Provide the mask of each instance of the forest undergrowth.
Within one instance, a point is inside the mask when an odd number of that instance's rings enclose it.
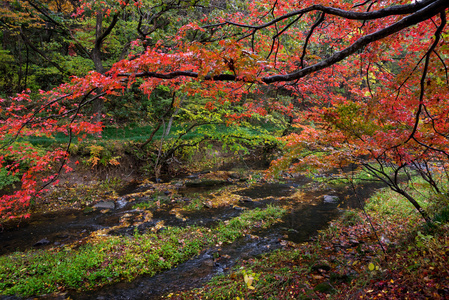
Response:
[[[449,244],[448,229],[449,207],[446,200],[440,200],[438,205],[427,205],[429,199],[424,197],[424,190],[420,183],[416,183],[416,193],[421,195],[420,201],[433,215],[434,227],[428,227],[413,207],[406,201],[387,189],[380,190],[368,200],[364,210],[347,210],[340,218],[307,242],[299,244],[289,243],[283,249],[261,257],[243,261],[228,274],[218,276],[203,288],[167,295],[166,299],[449,299]]]

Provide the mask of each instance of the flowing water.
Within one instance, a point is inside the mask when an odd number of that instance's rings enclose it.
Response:
[[[181,197],[175,202],[171,202],[154,211],[151,220],[138,225],[122,226],[118,229],[110,230],[108,234],[124,235],[131,234],[137,230],[144,233],[162,220],[166,226],[183,226],[192,225],[212,227],[218,222],[236,217],[245,209],[263,208],[269,204],[286,206],[290,208],[281,223],[267,230],[260,231],[244,237],[229,245],[207,249],[197,256],[175,268],[151,277],[142,276],[133,281],[114,284],[92,292],[76,293],[67,293],[71,299],[158,299],[162,294],[199,287],[205,283],[213,276],[230,270],[238,260],[250,258],[282,247],[288,241],[297,243],[306,241],[326,226],[342,212],[342,208],[351,207],[360,207],[360,202],[372,192],[376,186],[365,186],[359,189],[356,194],[352,190],[331,191],[305,191],[298,193],[298,188],[311,181],[303,178],[298,178],[285,183],[264,183],[245,188],[245,183],[233,183],[240,187],[230,194],[239,199],[238,205],[223,205],[216,207],[208,207],[185,214],[186,218],[182,220],[173,215],[173,209],[183,201],[190,201],[194,194],[220,194],[219,188],[230,184],[229,180],[201,186],[201,182],[191,185],[187,185],[177,188],[177,195]],[[115,209],[90,211],[70,210],[36,215],[18,224],[9,224],[0,233],[0,254],[2,255],[15,251],[24,251],[30,249],[56,247],[69,243],[75,243],[96,230],[112,228],[127,219],[137,219],[140,215],[140,211],[133,209],[133,204],[129,203],[130,196],[124,195],[115,202]],[[133,192],[144,192],[155,185],[138,187],[132,186]],[[142,196],[139,201],[144,201],[148,196]],[[172,192],[166,192],[167,196]]]

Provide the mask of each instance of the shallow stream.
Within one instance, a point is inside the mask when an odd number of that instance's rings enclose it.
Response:
[[[263,208],[270,204],[288,207],[288,212],[277,226],[246,236],[229,245],[207,249],[197,256],[173,269],[161,273],[152,277],[140,277],[132,282],[124,282],[105,287],[96,291],[80,293],[68,293],[66,296],[72,299],[157,299],[164,294],[199,287],[216,275],[228,271],[241,259],[246,259],[281,248],[289,242],[299,243],[308,240],[320,230],[324,228],[346,208],[360,207],[360,203],[378,186],[366,185],[358,189],[356,194],[352,189],[343,188],[339,191],[302,188],[306,184],[311,184],[310,180],[303,178],[298,178],[282,183],[259,183],[249,186],[246,182],[226,180],[202,186],[200,181],[190,185],[185,183],[176,185],[176,191],[170,190],[161,193],[160,199],[164,204],[153,210],[151,220],[142,220],[142,211],[134,209],[136,203],[143,202],[152,197],[144,194],[149,190],[158,188],[157,184],[133,186],[131,193],[125,194],[111,202],[114,206],[110,209],[68,210],[36,215],[20,223],[7,226],[0,233],[0,256],[11,252],[62,246],[69,243],[76,243],[96,230],[107,230],[108,234],[121,235],[132,235],[135,231],[146,232],[163,221],[164,226],[185,226],[192,225],[212,227],[220,221],[227,220],[237,216],[246,209]],[[203,197],[204,207],[183,213],[182,217],[174,213],[181,206],[197,197]],[[217,197],[223,193],[227,193],[229,198],[235,198],[235,202],[219,205],[208,205],[207,199]]]

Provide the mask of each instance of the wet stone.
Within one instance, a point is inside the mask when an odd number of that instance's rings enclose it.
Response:
[[[93,207],[99,209],[115,209],[115,203],[111,201],[107,201],[109,202],[100,202],[94,205]]]
[[[50,241],[44,238],[45,239],[42,239],[35,243],[33,246],[36,247],[47,245],[51,242]]]
[[[209,201],[205,202],[204,201],[203,206],[206,208],[212,208],[213,206],[213,204]]]
[[[324,203],[331,204],[335,204],[339,202],[339,198],[338,196],[330,195],[324,195],[323,199],[324,201]]]
[[[187,175],[187,179],[193,180],[194,179],[198,179],[199,177],[199,175],[197,174],[192,174],[188,176]]]
[[[249,203],[254,202],[253,199],[252,199],[249,197],[244,197],[240,199],[239,202],[241,203],[245,203],[245,202]]]
[[[204,261],[203,264],[204,267],[214,267],[215,265],[215,263],[213,259],[208,259]]]

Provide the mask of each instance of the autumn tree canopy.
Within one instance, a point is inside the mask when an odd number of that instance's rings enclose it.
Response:
[[[24,142],[27,136],[51,136],[59,131],[81,139],[83,134],[101,132],[102,123],[87,114],[89,105],[121,96],[130,88],[136,88],[149,97],[155,89],[165,86],[177,94],[207,99],[206,109],[212,111],[222,103],[237,103],[246,109],[241,112],[227,115],[228,121],[236,121],[254,114],[264,115],[269,110],[276,110],[292,118],[295,132],[285,137],[287,153],[272,164],[272,174],[285,170],[307,167],[326,168],[352,163],[360,164],[409,200],[427,217],[417,203],[398,184],[399,173],[412,165],[440,194],[445,192],[435,176],[435,172],[445,173],[448,161],[449,111],[448,94],[449,82],[447,64],[449,59],[448,34],[446,19],[449,4],[448,0],[398,1],[357,0],[343,1],[291,1],[283,0],[261,1],[196,1],[168,0],[92,1],[86,0],[73,4],[74,13],[67,18],[93,27],[66,26],[61,30],[73,40],[69,43],[71,54],[92,59],[95,71],[72,77],[59,87],[32,96],[26,91],[14,97],[1,99],[1,167],[12,174],[24,169],[21,190],[1,197],[0,213],[3,218],[21,214],[32,198],[37,196],[45,185],[56,178],[60,167],[67,158],[66,148],[40,154]],[[102,63],[112,44],[108,46],[112,32],[124,24],[130,33],[126,38],[133,38],[120,52],[119,58],[106,69]],[[269,86],[291,95],[295,100],[290,103],[262,97]],[[51,24],[57,20],[44,11],[39,12]],[[3,9],[14,2],[3,1]],[[94,42],[88,49],[86,41]],[[52,167],[54,172],[42,173]]]

